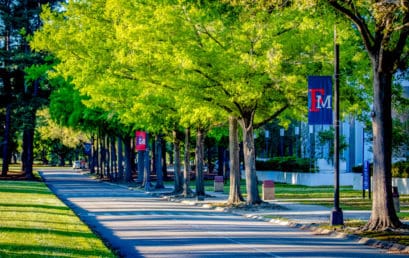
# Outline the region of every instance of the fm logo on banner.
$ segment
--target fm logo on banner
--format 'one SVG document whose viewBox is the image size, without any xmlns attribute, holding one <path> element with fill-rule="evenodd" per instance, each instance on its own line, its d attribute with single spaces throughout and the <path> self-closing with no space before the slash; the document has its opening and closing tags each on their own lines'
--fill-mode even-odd
<svg viewBox="0 0 409 258">
<path fill-rule="evenodd" d="M 146 149 L 146 132 L 142 131 L 136 131 L 135 135 L 136 137 L 136 145 L 135 147 L 137 151 L 145 151 Z"/>
<path fill-rule="evenodd" d="M 310 125 L 314 125 L 333 124 L 332 96 L 332 80 L 331 76 L 309 76 L 308 79 L 308 121 Z"/>
</svg>

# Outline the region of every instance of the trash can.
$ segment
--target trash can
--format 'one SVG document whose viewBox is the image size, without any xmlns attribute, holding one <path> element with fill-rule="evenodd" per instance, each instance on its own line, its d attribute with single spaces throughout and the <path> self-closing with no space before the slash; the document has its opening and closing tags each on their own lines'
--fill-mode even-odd
<svg viewBox="0 0 409 258">
<path fill-rule="evenodd" d="M 399 196 L 398 187 L 394 186 L 393 188 L 392 186 L 392 191 L 393 201 L 394 207 L 396 212 L 400 212 L 400 203 Z"/>
<path fill-rule="evenodd" d="M 274 200 L 275 198 L 275 188 L 274 181 L 272 180 L 265 180 L 263 181 L 262 196 L 263 200 Z"/>
<path fill-rule="evenodd" d="M 223 192 L 224 190 L 224 180 L 223 176 L 215 176 L 214 179 L 214 191 L 217 192 Z"/>
</svg>

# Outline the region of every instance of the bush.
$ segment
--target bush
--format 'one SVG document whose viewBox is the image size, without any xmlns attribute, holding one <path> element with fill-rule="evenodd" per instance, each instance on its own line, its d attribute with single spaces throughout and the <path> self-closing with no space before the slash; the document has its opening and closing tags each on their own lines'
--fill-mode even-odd
<svg viewBox="0 0 409 258">
<path fill-rule="evenodd" d="M 363 168 L 362 165 L 357 165 L 359 166 L 352 167 L 352 172 L 357 173 L 361 173 L 363 172 Z M 373 163 L 370 163 L 370 172 L 372 176 L 373 173 Z"/>
<path fill-rule="evenodd" d="M 392 177 L 401 178 L 409 178 L 409 162 L 407 161 L 402 161 L 392 164 Z M 362 173 L 362 165 L 360 165 L 352 168 L 352 171 L 358 173 Z M 371 162 L 370 166 L 371 176 L 373 173 L 373 165 Z"/>
<path fill-rule="evenodd" d="M 392 166 L 392 177 L 407 178 L 409 178 L 409 162 L 407 161 L 399 161 L 401 162 L 394 163 Z"/>
<path fill-rule="evenodd" d="M 313 172 L 317 169 L 313 169 L 313 171 L 310 171 L 310 159 L 308 158 L 298 158 L 294 156 L 289 156 L 285 157 L 275 157 L 265 161 L 256 160 L 256 169 L 259 170 L 273 170 L 290 172 Z"/>
</svg>

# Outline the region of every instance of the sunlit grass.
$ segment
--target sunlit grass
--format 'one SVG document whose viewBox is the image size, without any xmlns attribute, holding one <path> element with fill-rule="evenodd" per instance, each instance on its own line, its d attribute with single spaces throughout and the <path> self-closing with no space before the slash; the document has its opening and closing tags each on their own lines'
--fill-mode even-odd
<svg viewBox="0 0 409 258">
<path fill-rule="evenodd" d="M 52 194 L 46 186 L 42 182 L 10 181 L 0 181 L 0 257 L 116 257 L 93 232 L 66 206 L 56 197 Z"/>
<path fill-rule="evenodd" d="M 334 186 L 317 186 L 313 187 L 300 185 L 292 185 L 281 183 L 275 183 L 275 198 L 278 200 L 286 200 L 298 203 L 320 205 L 328 207 L 333 207 L 334 203 Z M 367 192 L 364 199 L 361 190 L 353 190 L 352 186 L 340 186 L 340 207 L 344 210 L 371 210 L 373 200 L 368 198 L 368 194 Z M 409 209 L 409 195 L 400 195 L 400 202 L 401 210 Z M 213 180 L 205 180 L 205 187 L 206 191 L 213 191 L 214 189 Z M 398 215 L 400 219 L 409 220 L 409 212 L 399 212 Z M 246 190 L 245 181 L 242 179 L 240 188 L 243 196 L 246 196 Z M 224 193 L 229 193 L 229 181 L 226 181 L 224 188 Z M 262 185 L 259 183 L 259 193 L 262 193 Z M 195 188 L 195 182 L 191 180 L 191 186 Z"/>
</svg>

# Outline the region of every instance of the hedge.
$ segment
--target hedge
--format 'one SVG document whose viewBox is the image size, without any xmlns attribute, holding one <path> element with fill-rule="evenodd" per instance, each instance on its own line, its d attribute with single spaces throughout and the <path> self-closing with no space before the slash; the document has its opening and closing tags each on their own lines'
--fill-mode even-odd
<svg viewBox="0 0 409 258">
<path fill-rule="evenodd" d="M 409 178 L 409 161 L 400 161 L 393 164 L 392 165 L 392 177 L 401 178 Z M 358 173 L 362 173 L 362 165 L 358 166 L 356 166 L 352 168 L 352 171 Z M 373 165 L 371 162 L 370 166 L 370 170 L 372 175 L 373 168 Z"/>
<path fill-rule="evenodd" d="M 313 171 L 310 171 L 310 163 L 311 163 L 309 158 L 298 158 L 294 156 L 288 156 L 284 157 L 275 157 L 265 161 L 257 160 L 256 161 L 256 170 L 264 171 L 268 170 L 272 170 L 290 172 L 313 172 L 317 169 L 313 169 Z"/>
</svg>

